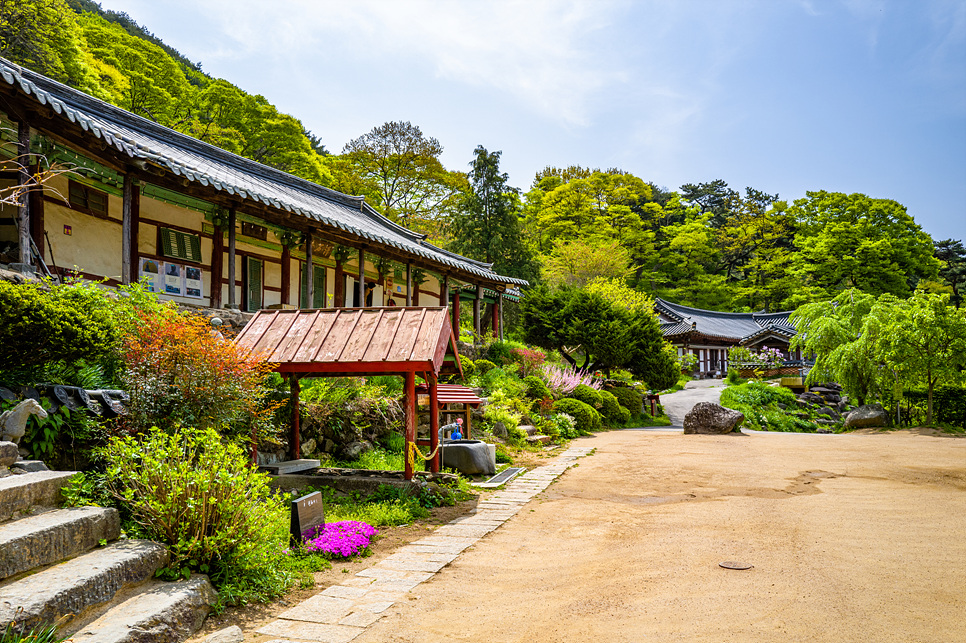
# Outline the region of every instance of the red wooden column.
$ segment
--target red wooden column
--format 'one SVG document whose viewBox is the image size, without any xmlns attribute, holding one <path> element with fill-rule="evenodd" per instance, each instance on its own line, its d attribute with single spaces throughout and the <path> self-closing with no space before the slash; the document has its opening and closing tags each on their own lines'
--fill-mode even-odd
<svg viewBox="0 0 966 643">
<path fill-rule="evenodd" d="M 435 374 L 429 373 L 427 376 L 427 383 L 429 388 L 430 402 L 430 451 L 431 453 L 437 450 L 439 442 L 439 416 L 438 393 L 437 380 Z M 441 456 L 437 451 L 430 462 L 430 471 L 433 473 L 438 473 L 441 465 Z"/>
<path fill-rule="evenodd" d="M 297 375 L 293 374 L 290 377 L 290 385 L 292 409 L 292 415 L 290 441 L 290 460 L 297 460 L 301 458 L 300 449 L 300 429 L 299 406 L 300 383 Z"/>
<path fill-rule="evenodd" d="M 416 405 L 417 401 L 415 389 L 415 372 L 407 372 L 404 377 L 405 381 L 404 390 L 405 428 L 404 434 L 405 442 L 405 472 L 404 476 L 406 480 L 412 480 L 415 473 L 410 462 L 409 454 L 411 447 L 410 445 L 415 443 L 416 437 Z"/>
<path fill-rule="evenodd" d="M 474 329 L 474 344 L 482 344 L 483 340 L 482 333 L 482 321 L 481 310 L 483 295 L 483 288 L 479 284 L 476 289 L 476 296 L 473 303 Z"/>
<path fill-rule="evenodd" d="M 453 321 L 452 323 L 454 336 L 457 341 L 460 337 L 460 293 L 458 290 L 453 301 L 452 310 Z"/>
</svg>

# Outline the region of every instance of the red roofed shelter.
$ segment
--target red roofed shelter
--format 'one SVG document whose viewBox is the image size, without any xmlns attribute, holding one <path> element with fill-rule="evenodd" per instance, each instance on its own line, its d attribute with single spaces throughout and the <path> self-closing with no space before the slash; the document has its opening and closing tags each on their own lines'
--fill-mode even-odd
<svg viewBox="0 0 966 643">
<path fill-rule="evenodd" d="M 237 345 L 263 358 L 278 372 L 289 377 L 293 406 L 290 452 L 292 459 L 300 458 L 300 442 L 298 408 L 299 379 L 303 377 L 398 375 L 404 378 L 405 405 L 406 479 L 412 479 L 414 473 L 408 455 L 411 443 L 416 443 L 416 403 L 415 378 L 418 373 L 426 382 L 430 395 L 431 449 L 435 450 L 438 443 L 438 413 L 437 380 L 441 374 L 462 372 L 450 321 L 445 307 L 379 307 L 306 310 L 260 310 L 234 340 Z M 431 471 L 439 471 L 439 454 L 432 459 Z"/>
</svg>

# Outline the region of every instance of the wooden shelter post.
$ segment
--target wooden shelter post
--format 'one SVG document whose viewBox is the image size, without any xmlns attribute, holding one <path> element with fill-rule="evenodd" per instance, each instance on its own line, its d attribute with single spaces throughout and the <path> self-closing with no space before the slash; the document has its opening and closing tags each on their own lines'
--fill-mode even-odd
<svg viewBox="0 0 966 643">
<path fill-rule="evenodd" d="M 499 315 L 498 313 L 499 323 L 499 337 L 500 341 L 504 341 L 504 318 L 503 297 L 504 296 L 500 295 L 497 300 L 499 309 Z"/>
<path fill-rule="evenodd" d="M 407 262 L 406 267 L 406 306 L 409 307 L 413 305 L 412 278 L 412 264 Z"/>
<path fill-rule="evenodd" d="M 334 307 L 339 308 L 344 307 L 345 303 L 345 297 L 344 288 L 345 284 L 343 263 L 340 259 L 336 258 L 335 265 L 335 276 L 334 299 Z"/>
<path fill-rule="evenodd" d="M 21 264 L 32 265 L 30 226 L 29 188 L 31 180 L 29 168 L 30 126 L 25 118 L 21 118 L 18 125 L 17 160 L 19 167 L 19 181 L 22 192 L 19 199 L 18 220 L 19 259 Z"/>
<path fill-rule="evenodd" d="M 236 224 L 236 213 L 235 208 L 230 208 L 228 222 L 228 308 L 234 309 L 238 308 L 236 296 L 236 236 L 235 232 Z"/>
<path fill-rule="evenodd" d="M 444 275 L 442 281 L 440 285 L 440 305 L 445 307 L 449 305 L 449 290 L 448 275 Z"/>
<path fill-rule="evenodd" d="M 497 298 L 492 305 L 491 310 L 491 324 L 492 336 L 495 338 L 499 338 L 500 334 L 499 306 L 500 296 L 498 294 Z"/>
<path fill-rule="evenodd" d="M 433 473 L 438 473 L 441 465 L 441 457 L 437 450 L 439 443 L 439 409 L 437 379 L 434 373 L 427 373 L 427 384 L 429 388 L 430 402 L 430 452 L 436 452 L 431 461 L 430 462 L 430 471 Z"/>
<path fill-rule="evenodd" d="M 38 185 L 28 193 L 30 220 L 31 236 L 42 259 L 46 260 L 45 243 L 44 200 L 43 187 Z M 29 168 L 29 173 L 33 176 L 37 176 L 41 171 L 39 164 L 35 163 Z M 53 258 L 51 255 L 51 262 Z"/>
<path fill-rule="evenodd" d="M 281 257 L 282 266 L 281 267 L 281 284 L 282 289 L 280 303 L 283 304 L 290 304 L 291 280 L 291 251 L 289 245 L 283 243 Z"/>
<path fill-rule="evenodd" d="M 416 440 L 416 406 L 417 402 L 415 388 L 415 374 L 413 371 L 405 372 L 404 398 L 405 412 L 405 480 L 412 480 L 414 476 L 414 472 L 409 457 L 409 452 Z"/>
<path fill-rule="evenodd" d="M 300 459 L 300 410 L 299 406 L 300 386 L 299 380 L 297 375 L 293 374 L 290 377 L 290 399 L 292 406 L 292 411 L 290 441 L 290 459 L 295 460 Z"/>
<path fill-rule="evenodd" d="M 224 251 L 224 232 L 222 227 L 215 225 L 214 230 L 211 263 L 211 306 L 216 309 L 222 307 L 222 290 Z"/>
<path fill-rule="evenodd" d="M 134 268 L 132 264 L 132 249 L 136 244 L 136 234 L 133 224 L 133 220 L 134 178 L 130 171 L 124 174 L 123 183 L 122 218 L 122 257 L 121 282 L 126 285 L 133 282 Z"/>
<path fill-rule="evenodd" d="M 314 276 L 313 253 L 313 237 L 310 231 L 305 233 L 305 248 L 306 262 L 302 277 L 305 281 L 306 302 L 299 302 L 302 309 L 304 303 L 305 308 L 314 308 Z"/>
<path fill-rule="evenodd" d="M 483 288 L 479 284 L 476 289 L 476 297 L 474 301 L 474 330 L 475 334 L 474 343 L 482 343 L 482 321 L 481 310 L 483 295 Z"/>
<path fill-rule="evenodd" d="M 461 300 L 459 291 L 457 291 L 455 299 L 453 300 L 452 311 L 452 327 L 455 339 L 459 341 L 460 335 L 460 302 Z"/>
<path fill-rule="evenodd" d="M 358 253 L 358 268 L 356 290 L 356 296 L 355 307 L 365 307 L 365 254 L 364 247 L 360 247 Z"/>
</svg>

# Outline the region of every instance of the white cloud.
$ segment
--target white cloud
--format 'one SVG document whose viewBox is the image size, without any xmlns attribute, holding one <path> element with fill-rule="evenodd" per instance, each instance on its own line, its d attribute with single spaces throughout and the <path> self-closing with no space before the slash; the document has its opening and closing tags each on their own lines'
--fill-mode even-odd
<svg viewBox="0 0 966 643">
<path fill-rule="evenodd" d="M 412 60 L 440 79 L 496 89 L 524 102 L 531 109 L 566 125 L 588 125 L 593 104 L 607 87 L 628 80 L 604 35 L 622 3 L 586 0 L 508 0 L 484 3 L 477 2 L 421 0 L 402 2 L 382 0 L 329 1 L 307 0 L 267 3 L 262 0 L 220 0 L 199 6 L 236 45 L 226 52 L 223 41 L 217 50 L 203 53 L 201 57 L 266 55 L 266 51 L 279 58 L 311 60 L 327 55 L 340 58 Z"/>
</svg>

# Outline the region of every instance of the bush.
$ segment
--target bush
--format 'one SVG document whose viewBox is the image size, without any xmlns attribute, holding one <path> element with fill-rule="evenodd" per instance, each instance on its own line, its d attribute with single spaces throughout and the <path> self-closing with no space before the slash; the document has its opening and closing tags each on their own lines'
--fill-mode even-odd
<svg viewBox="0 0 966 643">
<path fill-rule="evenodd" d="M 950 386 L 943 386 L 934 392 L 934 413 L 937 421 L 954 425 L 966 429 L 966 388 L 962 388 Z"/>
<path fill-rule="evenodd" d="M 505 366 L 515 361 L 513 351 L 519 349 L 524 349 L 528 348 L 522 343 L 513 341 L 503 341 L 495 340 L 486 344 L 483 353 L 483 357 L 497 365 Z"/>
<path fill-rule="evenodd" d="M 523 380 L 527 387 L 526 395 L 533 399 L 540 400 L 551 397 L 551 392 L 544 382 L 539 377 L 533 376 L 528 376 Z"/>
<path fill-rule="evenodd" d="M 602 401 L 601 408 L 601 412 L 605 420 L 612 425 L 621 425 L 630 418 L 630 412 L 622 408 L 617 399 L 610 391 L 598 391 L 598 393 Z M 624 416 L 623 411 L 627 413 L 626 419 L 621 420 Z"/>
<path fill-rule="evenodd" d="M 632 416 L 631 412 L 627 409 L 619 405 L 618 404 L 617 409 L 619 413 L 619 416 L 615 423 L 618 426 L 622 426 L 626 424 L 631 420 Z"/>
<path fill-rule="evenodd" d="M 474 361 L 466 357 L 460 356 L 460 363 L 462 368 L 464 381 L 467 381 L 476 373 L 477 369 Z"/>
<path fill-rule="evenodd" d="M 579 384 L 567 397 L 578 400 L 585 403 L 598 410 L 602 408 L 603 402 L 601 392 L 584 384 Z"/>
<path fill-rule="evenodd" d="M 632 416 L 636 416 L 642 413 L 643 396 L 632 388 L 626 387 L 615 387 L 609 391 L 616 397 L 619 404 L 630 412 Z"/>
<path fill-rule="evenodd" d="M 480 359 L 475 362 L 475 371 L 480 375 L 485 375 L 489 371 L 496 368 L 496 364 L 486 359 Z"/>
<path fill-rule="evenodd" d="M 539 349 L 513 348 L 512 353 L 514 361 L 520 365 L 523 374 L 526 376 L 536 371 L 537 368 L 546 361 L 547 357 L 545 353 Z"/>
<path fill-rule="evenodd" d="M 102 451 L 109 465 L 106 472 L 108 490 L 120 505 L 123 515 L 129 515 L 135 524 L 132 535 L 149 538 L 165 545 L 172 554 L 166 577 L 185 577 L 193 571 L 209 574 L 216 587 L 232 585 L 246 588 L 249 593 L 268 596 L 283 592 L 289 581 L 282 568 L 283 549 L 288 545 L 288 512 L 279 497 L 271 491 L 268 475 L 260 473 L 250 465 L 248 455 L 237 445 L 225 443 L 215 430 L 181 430 L 169 435 L 156 428 L 143 436 L 114 438 Z"/>
<path fill-rule="evenodd" d="M 758 381 L 752 381 L 745 384 L 726 388 L 721 395 L 720 401 L 721 405 L 730 408 L 736 408 L 736 405 L 744 405 L 754 407 L 765 407 L 782 403 L 790 406 L 795 404 L 796 396 L 790 389 L 778 386 L 770 386 Z"/>
<path fill-rule="evenodd" d="M 574 417 L 566 413 L 555 413 L 548 418 L 544 423 L 544 430 L 546 434 L 555 438 L 572 439 L 578 436 Z"/>
<path fill-rule="evenodd" d="M 601 429 L 601 417 L 597 410 L 585 403 L 573 398 L 565 398 L 554 403 L 553 410 L 559 413 L 564 413 L 573 417 L 576 424 L 576 429 L 579 434 L 587 434 Z"/>
<path fill-rule="evenodd" d="M 744 383 L 748 380 L 741 378 L 737 370 L 729 366 L 727 374 L 726 381 L 729 386 L 736 386 Z"/>
</svg>

